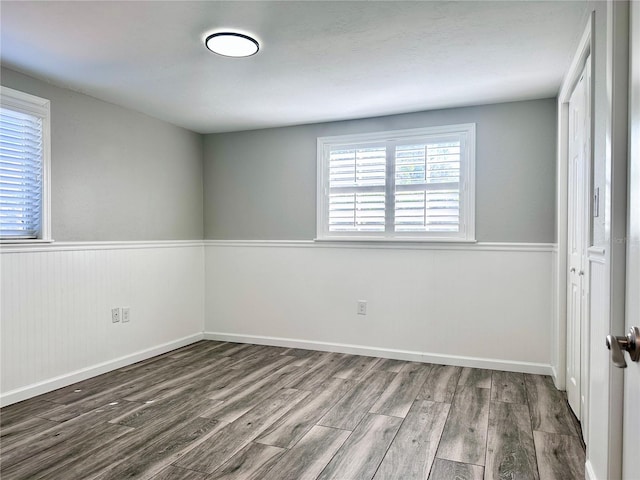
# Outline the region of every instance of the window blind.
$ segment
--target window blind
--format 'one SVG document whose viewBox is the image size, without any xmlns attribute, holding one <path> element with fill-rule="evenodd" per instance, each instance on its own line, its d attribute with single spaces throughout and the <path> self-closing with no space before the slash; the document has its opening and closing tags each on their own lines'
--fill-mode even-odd
<svg viewBox="0 0 640 480">
<path fill-rule="evenodd" d="M 39 238 L 41 231 L 42 207 L 43 143 L 43 121 L 41 117 L 7 108 L 0 107 L 0 238 Z"/>
<path fill-rule="evenodd" d="M 335 148 L 330 151 L 329 160 L 329 231 L 334 232 L 385 232 L 385 194 L 386 172 L 386 147 L 362 147 L 360 148 Z"/>
<path fill-rule="evenodd" d="M 460 197 L 459 193 L 460 175 L 460 141 L 398 145 L 395 150 L 395 183 L 396 187 L 394 224 L 396 232 L 458 232 L 460 222 Z"/>
<path fill-rule="evenodd" d="M 475 236 L 474 220 L 475 174 L 475 124 L 465 124 L 318 138 L 318 239 L 437 240 L 473 241 Z"/>
</svg>

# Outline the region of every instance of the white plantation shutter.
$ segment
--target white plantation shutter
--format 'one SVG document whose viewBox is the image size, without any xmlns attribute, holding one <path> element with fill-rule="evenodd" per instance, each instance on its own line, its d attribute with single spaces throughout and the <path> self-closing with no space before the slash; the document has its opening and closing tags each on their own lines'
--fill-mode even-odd
<svg viewBox="0 0 640 480">
<path fill-rule="evenodd" d="M 329 154 L 329 211 L 328 226 L 330 232 L 385 232 L 385 188 L 386 166 L 386 147 L 373 147 L 348 148 L 340 147 L 331 150 Z"/>
<path fill-rule="evenodd" d="M 48 147 L 48 102 L 44 100 L 7 89 L 3 87 L 2 91 L 0 111 L 0 239 L 42 239 L 46 237 L 45 220 L 45 186 L 44 177 L 47 164 L 45 160 Z M 35 104 L 30 103 L 36 98 Z"/>
<path fill-rule="evenodd" d="M 460 225 L 460 141 L 439 142 L 397 146 L 395 150 L 395 183 L 396 187 L 395 202 L 395 232 L 459 232 Z"/>
<path fill-rule="evenodd" d="M 475 124 L 450 126 L 360 135 L 318 138 L 318 239 L 391 239 L 420 240 L 425 239 L 444 240 L 474 240 Z"/>
</svg>

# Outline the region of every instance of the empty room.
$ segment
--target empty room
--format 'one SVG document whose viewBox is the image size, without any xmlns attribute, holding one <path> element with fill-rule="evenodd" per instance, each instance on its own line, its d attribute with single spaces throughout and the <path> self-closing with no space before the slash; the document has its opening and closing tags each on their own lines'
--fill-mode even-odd
<svg viewBox="0 0 640 480">
<path fill-rule="evenodd" d="M 1 0 L 0 11 L 0 475 L 3 480 L 53 479 L 246 480 L 640 480 L 640 169 L 640 1 L 492 1 L 61 1 Z"/>
</svg>

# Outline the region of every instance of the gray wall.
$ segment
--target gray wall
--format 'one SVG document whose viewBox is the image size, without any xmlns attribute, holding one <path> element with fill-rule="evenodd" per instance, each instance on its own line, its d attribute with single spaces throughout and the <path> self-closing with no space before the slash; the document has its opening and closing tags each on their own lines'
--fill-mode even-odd
<svg viewBox="0 0 640 480">
<path fill-rule="evenodd" d="M 142 240 L 199 239 L 206 239 L 314 239 L 316 227 L 316 140 L 318 136 L 336 135 L 473 122 L 477 124 L 476 236 L 479 241 L 512 242 L 555 242 L 555 99 L 550 99 L 424 112 L 358 120 L 210 135 L 203 136 L 130 110 L 2 68 L 0 80 L 3 85 L 51 100 L 52 130 L 52 236 L 57 241 Z"/>
<path fill-rule="evenodd" d="M 49 84 L 3 67 L 0 79 L 2 85 L 51 100 L 51 132 L 52 152 L 51 161 L 52 237 L 58 241 L 156 240 L 203 239 L 203 193 L 202 174 L 203 140 L 200 135 L 139 113 L 78 93 Z"/>
<path fill-rule="evenodd" d="M 476 154 L 476 239 L 485 242 L 555 242 L 555 187 L 556 99 L 539 100 L 415 113 L 358 120 L 209 135 L 205 136 L 204 157 L 205 239 L 243 239 L 282 240 L 314 239 L 316 231 L 316 138 L 324 136 L 476 122 L 477 149 Z"/>
</svg>

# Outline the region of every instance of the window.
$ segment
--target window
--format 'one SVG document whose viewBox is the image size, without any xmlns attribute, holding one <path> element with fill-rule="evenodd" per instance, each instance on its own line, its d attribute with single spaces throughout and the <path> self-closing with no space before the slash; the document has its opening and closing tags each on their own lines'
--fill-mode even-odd
<svg viewBox="0 0 640 480">
<path fill-rule="evenodd" d="M 4 87 L 0 87 L 0 240 L 49 240 L 49 173 L 50 139 L 49 131 L 50 101 Z"/>
<path fill-rule="evenodd" d="M 475 155 L 475 124 L 458 125 L 367 134 L 318 138 L 318 214 L 317 237 L 321 240 L 395 240 L 474 241 Z"/>
</svg>

